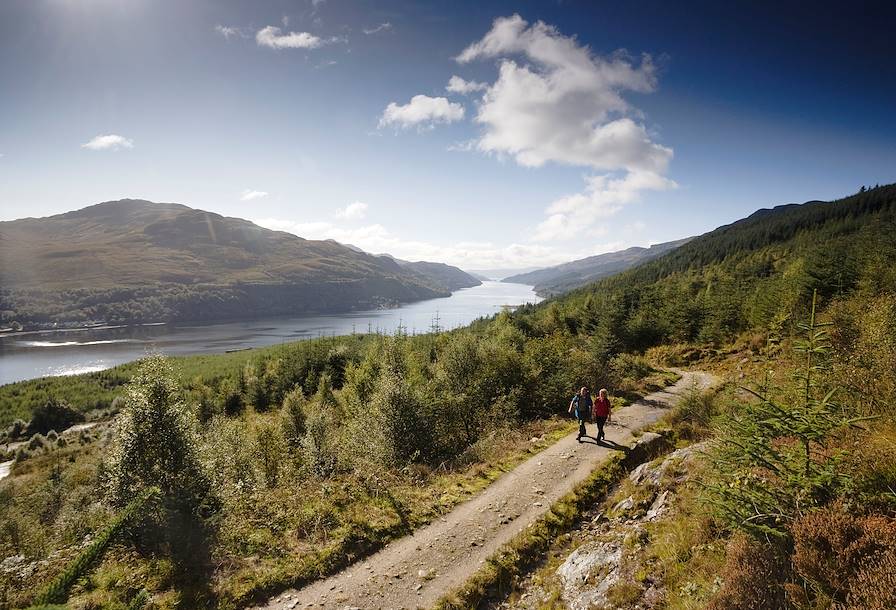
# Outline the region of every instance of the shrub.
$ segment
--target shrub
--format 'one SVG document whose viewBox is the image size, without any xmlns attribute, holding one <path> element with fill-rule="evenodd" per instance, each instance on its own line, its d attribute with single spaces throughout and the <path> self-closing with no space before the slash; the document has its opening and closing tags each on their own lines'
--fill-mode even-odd
<svg viewBox="0 0 896 610">
<path fill-rule="evenodd" d="M 297 388 L 286 394 L 283 402 L 282 415 L 282 426 L 284 438 L 288 446 L 292 449 L 296 449 L 300 447 L 302 438 L 306 432 L 306 417 L 304 409 L 307 402 L 302 392 L 301 388 Z"/>
<path fill-rule="evenodd" d="M 712 420 L 717 413 L 716 400 L 716 394 L 712 391 L 701 391 L 696 388 L 692 388 L 677 403 L 669 418 L 669 422 L 674 428 L 680 437 L 693 440 L 704 436 L 710 433 Z"/>
<path fill-rule="evenodd" d="M 338 462 L 337 420 L 335 411 L 331 406 L 322 405 L 319 401 L 315 400 L 310 403 L 306 420 L 306 432 L 302 440 L 302 449 L 304 460 L 318 476 L 325 477 L 335 472 Z"/>
<path fill-rule="evenodd" d="M 654 369 L 644 357 L 631 354 L 620 354 L 610 360 L 610 367 L 612 371 L 618 379 L 629 380 L 638 380 L 650 374 Z"/>
<path fill-rule="evenodd" d="M 78 422 L 84 421 L 84 415 L 70 407 L 67 403 L 51 398 L 44 404 L 34 409 L 31 420 L 27 427 L 26 434 L 30 435 L 37 433 L 46 434 L 51 430 L 63 430 Z"/>
<path fill-rule="evenodd" d="M 230 378 L 225 378 L 218 384 L 217 399 L 218 403 L 225 414 L 233 416 L 240 413 L 244 407 L 243 403 L 242 390 L 238 381 Z"/>
<path fill-rule="evenodd" d="M 253 449 L 245 440 L 248 432 L 243 421 L 222 416 L 217 416 L 210 421 L 205 432 L 202 445 L 203 462 L 210 475 L 214 488 L 228 495 L 241 495 L 255 489 L 257 483 Z"/>
<path fill-rule="evenodd" d="M 794 543 L 793 564 L 797 572 L 809 582 L 811 590 L 823 600 L 856 608 L 891 607 L 882 604 L 888 600 L 896 601 L 894 589 L 878 586 L 866 591 L 866 585 L 875 580 L 874 575 L 879 575 L 883 582 L 896 576 L 896 549 L 892 546 L 896 537 L 896 520 L 881 516 L 868 516 L 856 515 L 841 503 L 808 514 L 794 523 L 792 530 Z M 863 600 L 863 604 L 856 604 L 855 600 Z"/>
<path fill-rule="evenodd" d="M 386 339 L 384 362 L 372 396 L 369 401 L 369 411 L 365 425 L 370 433 L 360 440 L 367 442 L 366 452 L 369 457 L 384 464 L 401 466 L 427 455 L 431 448 L 429 430 L 421 414 L 421 403 L 413 389 L 406 380 L 407 368 L 402 337 L 391 337 Z"/>
<path fill-rule="evenodd" d="M 779 610 L 787 607 L 784 585 L 789 575 L 789 558 L 777 547 L 767 544 L 760 544 L 749 539 L 743 535 L 738 535 L 728 544 L 726 564 L 722 572 L 723 585 L 707 606 L 705 610 Z"/>
<path fill-rule="evenodd" d="M 855 422 L 832 399 L 833 391 L 827 391 L 826 366 L 829 344 L 825 324 L 816 323 L 814 301 L 809 323 L 802 326 L 808 338 L 796 344 L 797 355 L 806 363 L 797 378 L 796 394 L 781 400 L 771 397 L 769 391 L 754 392 L 757 400 L 746 404 L 742 410 L 724 419 L 720 436 L 711 451 L 714 479 L 707 488 L 709 501 L 721 522 L 731 529 L 745 531 L 758 538 L 773 536 L 785 541 L 791 537 L 786 525 L 807 512 L 826 504 L 853 485 L 852 480 L 842 467 L 845 454 L 828 446 L 831 434 Z"/>
<path fill-rule="evenodd" d="M 180 391 L 168 361 L 156 355 L 141 362 L 137 373 L 127 386 L 126 403 L 120 415 L 116 437 L 107 465 L 112 502 L 121 506 L 148 487 L 158 487 L 167 505 L 187 512 L 193 512 L 203 503 L 210 491 L 209 483 L 198 454 L 198 444 L 193 420 L 189 411 L 179 398 Z"/>
<path fill-rule="evenodd" d="M 27 445 L 28 449 L 33 452 L 43 448 L 46 446 L 46 439 L 43 435 L 38 433 L 33 435 L 30 439 Z"/>
<path fill-rule="evenodd" d="M 27 423 L 20 419 L 16 419 L 12 423 L 7 430 L 6 435 L 9 440 L 15 440 L 24 435 L 27 428 Z"/>
<path fill-rule="evenodd" d="M 254 431 L 254 446 L 255 462 L 268 488 L 272 488 L 276 486 L 279 478 L 282 460 L 285 453 L 284 441 L 279 429 L 270 423 L 264 422 L 257 425 Z"/>
</svg>

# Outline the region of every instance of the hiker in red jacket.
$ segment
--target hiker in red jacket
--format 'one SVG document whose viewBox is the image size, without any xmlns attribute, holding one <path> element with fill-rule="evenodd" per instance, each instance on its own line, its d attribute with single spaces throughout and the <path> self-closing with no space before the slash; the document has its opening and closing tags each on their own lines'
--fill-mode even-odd
<svg viewBox="0 0 896 610">
<path fill-rule="evenodd" d="M 598 397 L 593 402 L 593 418 L 598 428 L 597 435 L 597 440 L 600 441 L 605 438 L 604 427 L 605 423 L 611 418 L 611 404 L 608 398 L 608 393 L 606 389 L 600 389 Z"/>
</svg>

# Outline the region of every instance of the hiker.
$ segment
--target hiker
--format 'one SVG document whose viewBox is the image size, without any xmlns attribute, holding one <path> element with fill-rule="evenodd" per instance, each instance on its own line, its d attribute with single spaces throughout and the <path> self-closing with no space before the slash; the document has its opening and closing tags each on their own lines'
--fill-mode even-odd
<svg viewBox="0 0 896 610">
<path fill-rule="evenodd" d="M 605 389 L 600 389 L 598 398 L 593 403 L 593 417 L 597 427 L 597 440 L 600 441 L 605 438 L 604 427 L 605 423 L 611 418 L 611 404 L 608 398 L 608 391 Z"/>
<path fill-rule="evenodd" d="M 586 435 L 585 423 L 587 418 L 591 415 L 592 405 L 592 400 L 588 388 L 583 386 L 579 391 L 572 399 L 569 406 L 569 413 L 575 415 L 579 423 L 579 431 L 577 437 L 577 441 L 581 442 L 581 438 Z"/>
</svg>

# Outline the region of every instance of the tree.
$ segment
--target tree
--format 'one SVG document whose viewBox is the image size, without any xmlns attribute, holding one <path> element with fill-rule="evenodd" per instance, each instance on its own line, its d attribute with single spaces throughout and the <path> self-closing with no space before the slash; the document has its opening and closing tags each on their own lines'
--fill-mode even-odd
<svg viewBox="0 0 896 610">
<path fill-rule="evenodd" d="M 156 487 L 160 490 L 163 502 L 168 506 L 187 513 L 197 512 L 210 496 L 209 480 L 199 458 L 194 418 L 180 398 L 180 391 L 168 361 L 157 355 L 141 362 L 137 373 L 126 388 L 125 405 L 120 415 L 116 438 L 107 464 L 111 500 L 114 504 L 122 506 L 147 488 Z"/>
</svg>

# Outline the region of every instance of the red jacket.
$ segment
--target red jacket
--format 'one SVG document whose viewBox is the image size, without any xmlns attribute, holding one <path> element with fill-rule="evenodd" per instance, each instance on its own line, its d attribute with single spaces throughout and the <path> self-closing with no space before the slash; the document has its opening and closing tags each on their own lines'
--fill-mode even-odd
<svg viewBox="0 0 896 610">
<path fill-rule="evenodd" d="M 593 405 L 593 413 L 594 417 L 608 417 L 610 414 L 611 406 L 610 402 L 608 398 L 604 398 L 599 396 L 594 400 Z"/>
</svg>

